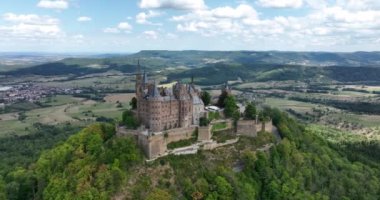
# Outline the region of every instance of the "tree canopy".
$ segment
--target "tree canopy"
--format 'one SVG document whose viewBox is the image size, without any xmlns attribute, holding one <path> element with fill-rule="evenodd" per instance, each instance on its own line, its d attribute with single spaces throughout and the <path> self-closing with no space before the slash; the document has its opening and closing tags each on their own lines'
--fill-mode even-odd
<svg viewBox="0 0 380 200">
<path fill-rule="evenodd" d="M 224 103 L 225 107 L 224 108 L 224 113 L 227 118 L 229 118 L 233 117 L 237 115 L 236 113 L 238 112 L 238 106 L 236 105 L 236 101 L 234 97 L 229 95 L 225 98 Z M 239 115 L 241 114 L 239 113 L 238 113 Z"/>
<path fill-rule="evenodd" d="M 138 120 L 137 118 L 131 110 L 127 110 L 123 112 L 122 117 L 122 122 L 127 128 L 134 129 L 138 128 L 139 124 L 140 125 Z"/>
<path fill-rule="evenodd" d="M 254 120 L 256 117 L 257 112 L 256 110 L 256 106 L 252 103 L 247 103 L 246 108 L 245 106 L 244 117 L 246 119 Z"/>
<path fill-rule="evenodd" d="M 201 94 L 201 98 L 205 106 L 209 105 L 211 101 L 211 97 L 210 93 L 206 91 L 202 91 Z"/>
<path fill-rule="evenodd" d="M 137 98 L 135 97 L 133 97 L 129 103 L 129 105 L 131 106 L 131 110 L 132 108 L 133 110 L 137 108 Z"/>
</svg>

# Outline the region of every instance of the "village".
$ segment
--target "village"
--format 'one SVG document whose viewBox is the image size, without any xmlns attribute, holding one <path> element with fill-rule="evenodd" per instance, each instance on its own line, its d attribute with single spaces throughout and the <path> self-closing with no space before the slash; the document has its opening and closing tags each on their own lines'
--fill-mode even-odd
<svg viewBox="0 0 380 200">
<path fill-rule="evenodd" d="M 29 82 L 19 84 L 0 87 L 0 106 L 2 106 L 18 102 L 36 102 L 43 98 L 55 95 L 70 95 L 77 94 L 81 93 L 81 90 L 70 88 L 55 87 L 47 86 L 42 86 L 35 83 Z"/>
</svg>

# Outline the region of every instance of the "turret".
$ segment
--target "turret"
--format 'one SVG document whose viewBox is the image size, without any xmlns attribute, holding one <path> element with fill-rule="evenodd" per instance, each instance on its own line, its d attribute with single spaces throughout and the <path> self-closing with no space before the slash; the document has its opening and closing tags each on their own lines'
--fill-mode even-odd
<svg viewBox="0 0 380 200">
<path fill-rule="evenodd" d="M 141 96 L 142 88 L 142 77 L 143 79 L 141 72 L 141 67 L 138 59 L 137 68 L 136 79 L 136 83 L 135 87 L 136 95 L 137 97 Z"/>
</svg>

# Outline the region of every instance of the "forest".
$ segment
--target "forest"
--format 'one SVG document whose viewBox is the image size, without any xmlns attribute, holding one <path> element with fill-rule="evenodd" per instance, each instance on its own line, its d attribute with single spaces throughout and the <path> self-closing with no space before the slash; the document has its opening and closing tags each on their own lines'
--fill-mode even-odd
<svg viewBox="0 0 380 200">
<path fill-rule="evenodd" d="M 378 143 L 361 142 L 360 144 L 339 142 L 334 143 L 325 139 L 312 129 L 306 129 L 304 125 L 291 118 L 286 114 L 276 109 L 268 109 L 264 111 L 270 115 L 282 136 L 282 141 L 267 151 L 257 151 L 256 149 L 266 143 L 272 141 L 270 134 L 263 132 L 255 139 L 242 137 L 237 144 L 210 151 L 202 151 L 196 155 L 170 156 L 162 158 L 152 163 L 144 163 L 142 154 L 133 138 L 125 137 L 116 137 L 113 125 L 103 123 L 94 124 L 69 137 L 66 141 L 56 144 L 54 148 L 42 152 L 35 162 L 15 165 L 10 164 L 2 165 L 2 177 L 0 183 L 0 196 L 9 199 L 109 199 L 115 195 L 124 193 L 126 199 L 288 199 L 353 199 L 374 200 L 380 198 L 380 167 L 377 161 Z M 169 170 L 162 174 L 151 174 L 162 168 Z M 238 162 L 238 170 L 233 167 Z"/>
</svg>

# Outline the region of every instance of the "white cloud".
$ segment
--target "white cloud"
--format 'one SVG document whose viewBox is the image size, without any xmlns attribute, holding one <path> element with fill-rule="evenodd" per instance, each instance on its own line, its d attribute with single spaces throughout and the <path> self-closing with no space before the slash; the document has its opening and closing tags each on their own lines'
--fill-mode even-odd
<svg viewBox="0 0 380 200">
<path fill-rule="evenodd" d="M 267 18 L 263 18 L 258 14 L 254 8 L 243 3 L 235 7 L 218 7 L 213 9 L 195 10 L 183 15 L 173 16 L 170 20 L 177 23 L 177 31 L 184 32 L 191 32 L 195 34 L 199 34 L 206 37 L 221 38 L 232 41 L 248 42 L 251 44 L 271 44 L 271 48 L 279 46 L 285 49 L 299 47 L 312 49 L 314 45 L 316 49 L 335 47 L 341 45 L 369 43 L 369 41 L 376 41 L 380 32 L 380 10 L 366 8 L 366 10 L 354 10 L 341 6 L 327 4 L 324 0 L 305 0 L 305 4 L 309 5 L 313 10 L 302 16 L 279 16 Z M 319 1 L 321 5 L 317 5 Z M 292 7 L 299 7 L 297 5 Z"/>
<path fill-rule="evenodd" d="M 156 31 L 144 31 L 143 33 L 147 39 L 154 39 L 154 40 L 158 39 L 159 35 Z"/>
<path fill-rule="evenodd" d="M 79 34 L 78 35 L 74 35 L 73 38 L 76 39 L 84 39 L 85 37 L 83 35 Z"/>
<path fill-rule="evenodd" d="M 131 31 L 132 30 L 132 26 L 127 22 L 120 22 L 117 27 L 119 30 L 127 31 Z"/>
<path fill-rule="evenodd" d="M 136 15 L 136 23 L 140 24 L 157 25 L 163 25 L 160 23 L 154 23 L 149 21 L 148 19 L 162 15 L 162 13 L 154 11 L 149 10 L 149 11 L 145 13 L 146 12 L 141 12 Z"/>
<path fill-rule="evenodd" d="M 380 9 L 380 1 L 378 0 L 337 0 L 336 6 L 342 7 L 342 8 L 350 10 L 365 10 Z"/>
<path fill-rule="evenodd" d="M 92 18 L 87 16 L 81 16 L 77 18 L 77 21 L 81 22 L 85 22 L 92 21 Z"/>
<path fill-rule="evenodd" d="M 10 24 L 0 26 L 0 36 L 3 37 L 18 39 L 31 39 L 35 40 L 44 39 L 54 39 L 59 38 L 64 36 L 65 34 L 60 28 L 58 19 L 47 16 L 41 16 L 33 14 L 19 15 L 12 13 L 7 13 L 2 16 L 4 21 L 8 22 Z"/>
<path fill-rule="evenodd" d="M 170 39 L 175 39 L 179 38 L 178 35 L 172 33 L 168 33 L 167 32 L 166 37 Z"/>
<path fill-rule="evenodd" d="M 122 33 L 120 32 L 130 33 L 133 28 L 128 22 L 121 22 L 115 27 L 108 27 L 104 29 L 103 30 L 104 33 Z"/>
<path fill-rule="evenodd" d="M 207 8 L 203 0 L 141 0 L 139 4 L 140 8 L 151 9 L 169 9 L 188 10 L 196 10 L 203 9 Z"/>
<path fill-rule="evenodd" d="M 37 6 L 42 8 L 53 9 L 59 9 L 57 10 L 67 9 L 69 6 L 69 4 L 67 0 L 42 0 L 38 2 Z"/>
<path fill-rule="evenodd" d="M 83 44 L 85 43 L 85 39 L 86 39 L 84 35 L 80 34 L 76 35 L 73 35 L 72 38 L 71 42 L 72 41 L 75 43 L 79 44 Z"/>
<path fill-rule="evenodd" d="M 248 5 L 244 4 L 240 4 L 235 8 L 227 6 L 225 7 L 219 7 L 214 9 L 208 10 L 203 10 L 195 11 L 191 13 L 184 15 L 178 16 L 174 16 L 170 19 L 173 21 L 182 22 L 176 26 L 178 31 L 199 32 L 204 36 L 208 36 L 224 34 L 231 34 L 235 35 L 243 31 L 244 28 L 240 20 L 257 20 L 258 16 L 256 10 L 252 7 Z"/>
<path fill-rule="evenodd" d="M 18 15 L 13 13 L 7 13 L 3 14 L 3 19 L 6 21 L 16 23 L 23 23 L 39 25 L 54 25 L 59 23 L 59 20 L 55 18 L 52 18 L 48 16 L 41 16 L 34 14 L 22 14 Z"/>
<path fill-rule="evenodd" d="M 117 28 L 111 28 L 110 27 L 103 29 L 103 32 L 106 33 L 120 33 L 120 30 Z"/>
<path fill-rule="evenodd" d="M 209 12 L 211 12 L 213 16 L 221 18 L 237 18 L 252 17 L 256 18 L 257 17 L 257 13 L 251 6 L 244 4 L 238 5 L 235 9 L 227 6 L 225 7 L 219 7 L 214 9 Z"/>
<path fill-rule="evenodd" d="M 264 7 L 277 8 L 300 8 L 303 4 L 303 0 L 258 0 L 257 2 L 260 6 Z"/>
<path fill-rule="evenodd" d="M 169 20 L 174 21 L 188 21 L 193 20 L 212 21 L 214 22 L 222 20 L 230 19 L 251 18 L 256 19 L 258 15 L 255 9 L 252 7 L 248 5 L 244 4 L 241 4 L 234 8 L 228 6 L 224 7 L 218 7 L 214 9 L 208 10 L 201 10 L 189 13 L 189 14 L 177 16 L 174 16 Z"/>
</svg>

